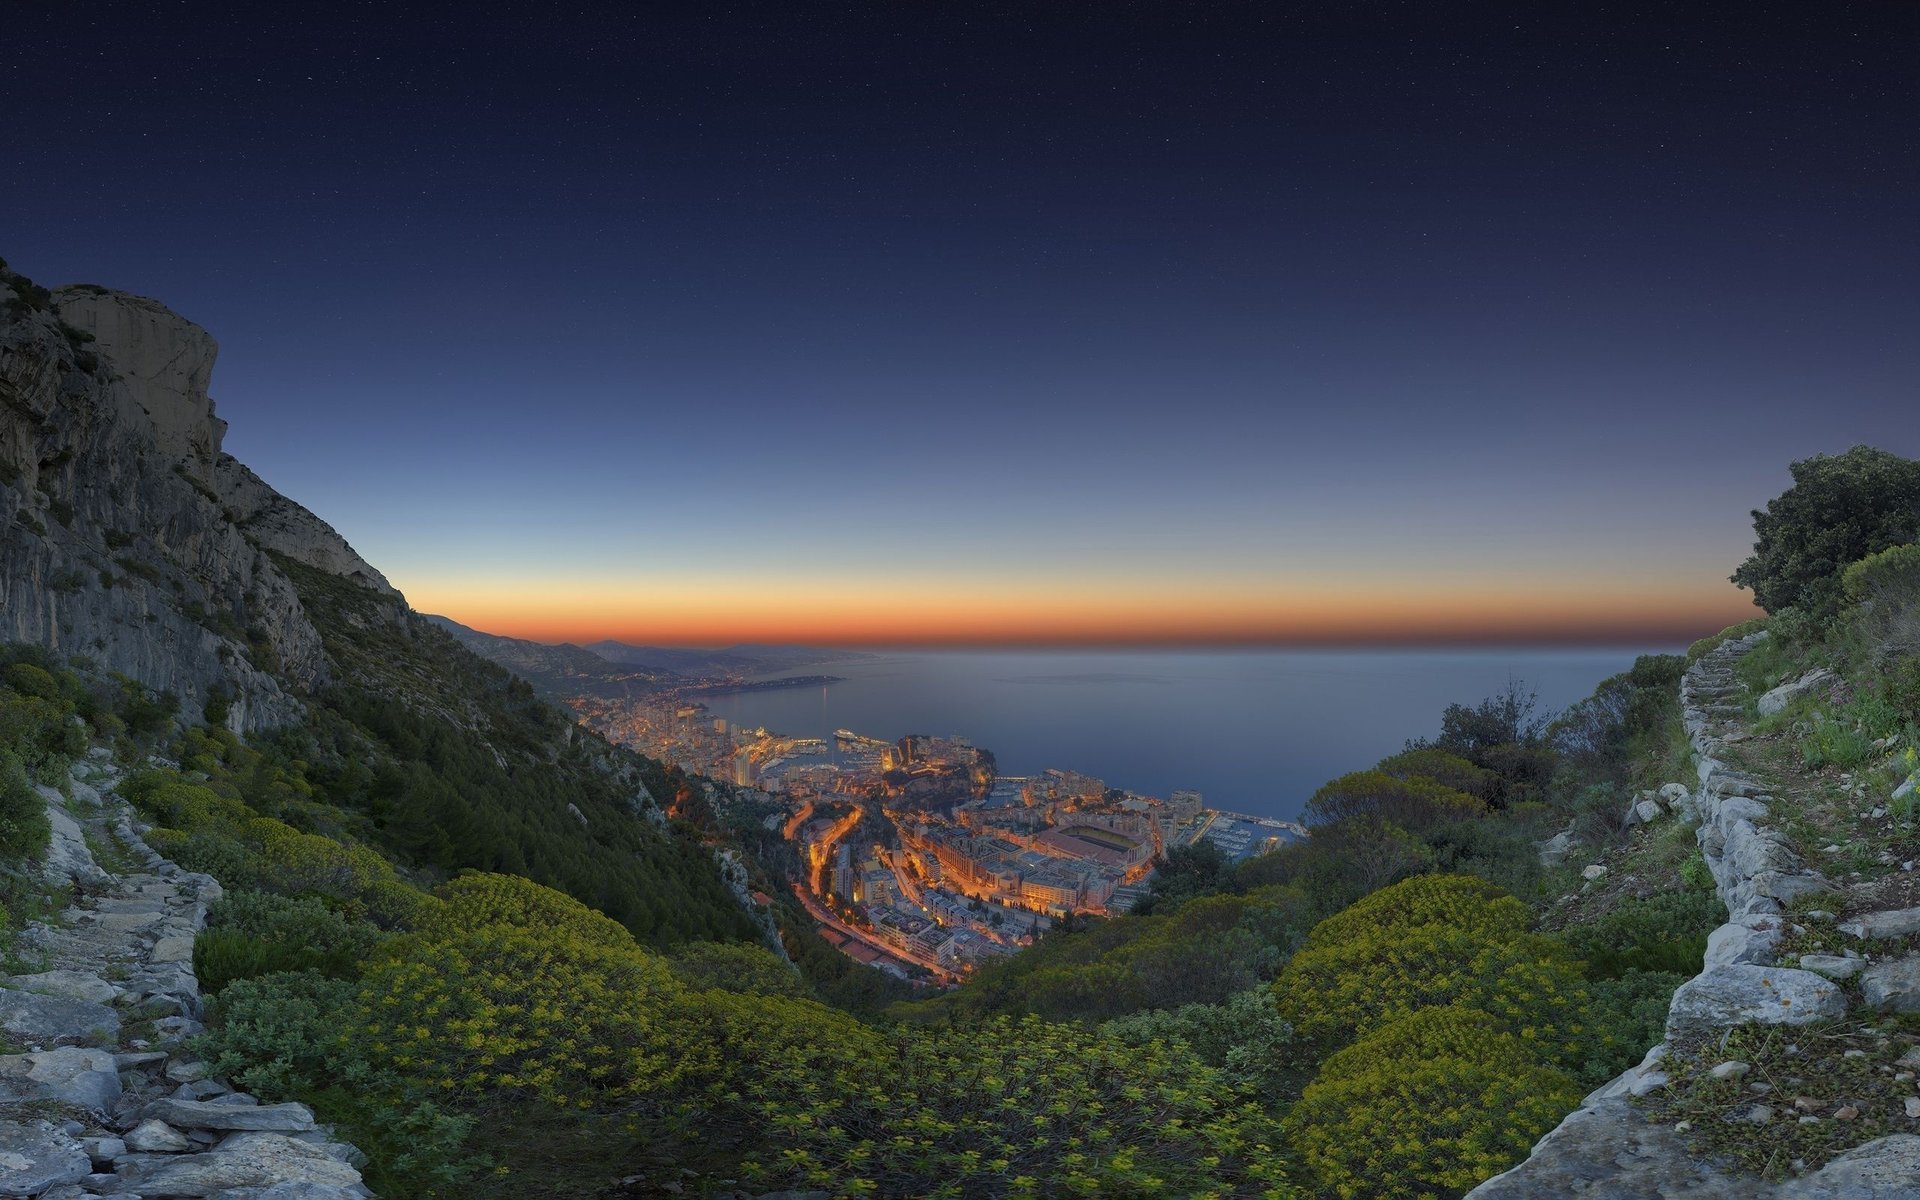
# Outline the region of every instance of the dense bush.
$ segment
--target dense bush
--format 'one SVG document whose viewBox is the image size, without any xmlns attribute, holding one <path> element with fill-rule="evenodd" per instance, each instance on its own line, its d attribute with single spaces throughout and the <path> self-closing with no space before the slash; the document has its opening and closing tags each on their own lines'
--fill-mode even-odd
<svg viewBox="0 0 1920 1200">
<path fill-rule="evenodd" d="M 51 831 L 42 798 L 35 789 L 21 760 L 9 750 L 0 749 L 0 860 L 16 861 L 43 853 L 49 843 Z"/>
<path fill-rule="evenodd" d="M 1229 1079 L 1259 1095 L 1279 1095 L 1296 1068 L 1291 1051 L 1292 1027 L 1281 1017 L 1277 1001 L 1270 988 L 1260 987 L 1238 993 L 1219 1004 L 1192 1004 L 1169 1010 L 1152 1010 L 1110 1022 L 1103 1027 L 1107 1035 L 1135 1048 L 1159 1041 L 1184 1045 L 1208 1066 L 1220 1068 Z"/>
<path fill-rule="evenodd" d="M 312 971 L 343 980 L 357 975 L 359 963 L 370 954 L 383 935 L 367 922 L 351 920 L 313 897 L 287 897 L 264 892 L 242 891 L 230 892 L 210 909 L 207 928 L 196 940 L 194 949 L 196 973 L 206 991 L 216 992 L 234 980 L 278 972 Z"/>
<path fill-rule="evenodd" d="M 1871 644 L 1871 657 L 1889 670 L 1914 669 L 1915 660 L 1920 657 L 1920 545 L 1902 545 L 1873 554 L 1848 566 L 1842 576 L 1844 592 L 1855 605 L 1862 631 Z"/>
<path fill-rule="evenodd" d="M 1731 581 L 1754 592 L 1755 603 L 1772 613 L 1793 605 L 1823 619 L 1837 611 L 1842 598 L 1841 576 L 1846 567 L 1880 551 L 1920 540 L 1920 463 L 1866 446 L 1858 446 L 1840 455 L 1819 455 L 1790 464 L 1793 485 L 1752 514 L 1756 537 L 1753 554 L 1734 571 Z"/>
<path fill-rule="evenodd" d="M 1658 894 L 1643 898 L 1623 898 L 1601 917 L 1567 929 L 1561 935 L 1574 955 L 1587 962 L 1589 978 L 1612 979 L 1633 971 L 1671 972 L 1691 976 L 1701 968 L 1708 934 L 1725 920 L 1725 908 L 1710 887 Z"/>
<path fill-rule="evenodd" d="M 1405 780 L 1424 778 L 1483 800 L 1491 799 L 1497 793 L 1498 779 L 1493 773 L 1465 758 L 1442 749 L 1429 747 L 1408 750 L 1381 760 L 1374 770 Z"/>
<path fill-rule="evenodd" d="M 1421 775 L 1397 776 L 1377 769 L 1343 775 L 1319 788 L 1306 804 L 1305 815 L 1309 824 L 1325 824 L 1348 819 L 1380 819 L 1404 829 L 1418 830 L 1444 821 L 1485 812 L 1485 801 Z"/>
<path fill-rule="evenodd" d="M 1576 963 L 1558 941 L 1525 932 L 1530 917 L 1524 905 L 1480 880 L 1461 876 L 1422 876 L 1380 891 L 1318 925 L 1273 984 L 1281 1012 L 1303 1037 L 1331 1050 L 1429 1006 L 1457 1004 L 1482 1010 L 1551 1057 L 1566 1057 L 1581 1034 L 1585 992 Z"/>
<path fill-rule="evenodd" d="M 360 990 L 360 1035 L 372 1053 L 409 1079 L 461 1101 L 494 1103 L 517 1094 L 557 1105 L 587 1108 L 612 1099 L 662 1094 L 697 1063 L 697 1047 L 688 1044 L 681 1022 L 684 990 L 659 956 L 639 946 L 625 928 L 569 898 L 519 877 L 475 875 L 448 886 L 444 905 L 417 931 L 387 940 L 367 965 Z"/>
<path fill-rule="evenodd" d="M 1582 1090 L 1565 1074 L 1542 1064 L 1531 1046 L 1470 1009 L 1441 1005 L 1388 1024 L 1329 1060 L 1287 1115 L 1285 1125 L 1291 1146 L 1323 1190 L 1344 1200 L 1409 1200 L 1456 1196 L 1524 1157 L 1531 1144 L 1578 1102 Z"/>
<path fill-rule="evenodd" d="M 673 951 L 669 958 L 669 969 L 689 988 L 702 991 L 716 989 L 737 993 L 770 996 L 807 996 L 809 989 L 793 966 L 760 947 L 734 943 L 697 942 L 685 944 Z"/>
<path fill-rule="evenodd" d="M 963 989 L 932 1000 L 895 1007 L 896 1014 L 911 1020 L 972 1020 L 991 1015 L 1030 1013 L 1058 1020 L 1102 1021 L 1153 1008 L 1172 1008 L 1191 1003 L 1216 1004 L 1271 977 L 1306 925 L 1297 889 L 1269 886 L 1242 893 L 1199 897 L 1167 914 L 1099 921 L 1057 929 L 1018 955 L 983 966 Z"/>
<path fill-rule="evenodd" d="M 1269 1118 L 1230 1083 L 1182 1048 L 1157 1042 L 1135 1047 L 1075 1026 L 1002 1018 L 966 1032 L 901 1033 L 879 1055 L 857 1040 L 824 1071 L 816 1037 L 788 1059 L 765 1061 L 735 1082 L 742 1112 L 770 1130 L 770 1146 L 748 1158 L 747 1175 L 759 1187 L 832 1188 L 839 1194 L 959 1198 L 1073 1195 L 1135 1196 L 1257 1194 L 1280 1173 L 1279 1133 Z"/>
</svg>

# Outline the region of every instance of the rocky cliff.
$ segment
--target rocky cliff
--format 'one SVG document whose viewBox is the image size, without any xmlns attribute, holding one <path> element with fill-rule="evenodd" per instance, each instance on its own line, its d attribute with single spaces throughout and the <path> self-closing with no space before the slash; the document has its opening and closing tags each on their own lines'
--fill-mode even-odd
<svg viewBox="0 0 1920 1200">
<path fill-rule="evenodd" d="M 382 594 L 398 595 L 336 532 L 221 451 L 225 426 L 208 393 L 218 346 L 207 332 L 153 300 L 88 285 L 46 291 L 0 265 L 0 641 L 36 642 L 178 697 L 189 716 L 208 710 L 209 699 L 226 699 L 224 721 L 238 732 L 289 722 L 302 714 L 301 694 L 324 682 L 328 668 L 320 638 L 276 556 L 300 562 Z"/>
</svg>

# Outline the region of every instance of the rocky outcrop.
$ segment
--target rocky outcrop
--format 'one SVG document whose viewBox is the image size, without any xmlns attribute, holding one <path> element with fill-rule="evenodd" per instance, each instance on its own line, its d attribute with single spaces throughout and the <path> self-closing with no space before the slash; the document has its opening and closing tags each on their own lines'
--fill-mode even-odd
<svg viewBox="0 0 1920 1200">
<path fill-rule="evenodd" d="M 302 716 L 300 694 L 324 682 L 328 669 L 321 641 L 276 553 L 390 594 L 391 586 L 318 518 L 277 493 L 220 450 L 225 429 L 207 392 L 218 347 L 209 334 L 155 301 L 95 287 L 62 288 L 50 296 L 0 269 L 0 641 L 32 642 L 180 698 L 184 714 L 197 719 L 215 696 L 227 700 L 211 710 L 239 732 L 282 724 Z"/>
<path fill-rule="evenodd" d="M 1783 711 L 1795 698 L 1837 678 L 1832 670 L 1825 668 L 1817 668 L 1806 673 L 1797 679 L 1780 685 L 1762 695 L 1756 702 L 1756 710 L 1760 716 L 1771 716 Z"/>
<path fill-rule="evenodd" d="M 399 595 L 383 575 L 358 554 L 336 531 L 307 509 L 275 491 L 247 467 L 229 455 L 221 454 L 214 465 L 213 486 L 228 512 L 251 541 L 262 548 L 389 595 Z"/>
<path fill-rule="evenodd" d="M 264 1104 L 216 1079 L 188 1051 L 184 1040 L 200 1030 L 201 997 L 191 961 L 192 940 L 222 890 L 210 876 L 185 871 L 145 846 L 127 808 L 111 791 L 118 772 L 98 757 L 75 768 L 71 802 L 49 787 L 42 792 L 49 808 L 140 866 L 117 873 L 103 870 L 83 841 L 84 862 L 66 882 L 86 881 L 75 905 L 52 921 L 31 923 L 19 938 L 15 956 L 42 956 L 50 968 L 0 980 L 0 1010 L 34 1013 L 32 1024 L 12 1034 L 24 1051 L 0 1056 L 0 1197 L 214 1197 L 220 1200 L 363 1200 L 369 1195 L 357 1168 L 364 1156 L 317 1124 L 311 1110 L 301 1104 Z"/>
<path fill-rule="evenodd" d="M 1689 668 L 1681 684 L 1683 720 L 1695 753 L 1699 786 L 1685 801 L 1673 805 L 1699 820 L 1696 837 L 1730 919 L 1710 936 L 1702 972 L 1677 990 L 1669 1010 L 1668 1041 L 1697 1040 L 1741 1023 L 1799 1024 L 1845 1016 L 1847 995 L 1821 973 L 1775 962 L 1787 901 L 1832 885 L 1804 865 L 1768 820 L 1773 802 L 1763 781 L 1730 769 L 1721 760 L 1730 726 L 1744 712 L 1732 664 L 1767 634 L 1726 641 Z M 1530 1200 L 1571 1195 L 1589 1200 L 1660 1200 L 1680 1196 L 1705 1200 L 1914 1200 L 1920 1197 L 1920 1136 L 1896 1133 L 1851 1149 L 1810 1174 L 1777 1185 L 1732 1174 L 1692 1155 L 1674 1129 L 1647 1121 L 1631 1100 L 1668 1086 L 1663 1044 L 1653 1048 L 1641 1063 L 1585 1098 L 1581 1107 L 1537 1143 L 1526 1161 L 1468 1192 L 1469 1200 Z"/>
</svg>

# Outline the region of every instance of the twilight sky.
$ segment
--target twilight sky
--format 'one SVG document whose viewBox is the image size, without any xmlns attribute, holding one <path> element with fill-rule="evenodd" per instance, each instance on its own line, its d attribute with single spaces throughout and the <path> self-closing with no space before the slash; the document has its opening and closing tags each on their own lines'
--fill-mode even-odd
<svg viewBox="0 0 1920 1200">
<path fill-rule="evenodd" d="M 1920 4 L 810 4 L 94 3 L 9 5 L 0 50 L 8 81 L 0 253 L 40 283 L 94 281 L 158 297 L 212 331 L 224 347 L 213 385 L 235 455 L 334 524 L 422 609 L 519 636 L 664 642 L 1030 640 L 1672 640 L 1752 615 L 1725 577 L 1751 543 L 1747 512 L 1785 487 L 1789 460 L 1865 442 L 1920 456 Z"/>
</svg>

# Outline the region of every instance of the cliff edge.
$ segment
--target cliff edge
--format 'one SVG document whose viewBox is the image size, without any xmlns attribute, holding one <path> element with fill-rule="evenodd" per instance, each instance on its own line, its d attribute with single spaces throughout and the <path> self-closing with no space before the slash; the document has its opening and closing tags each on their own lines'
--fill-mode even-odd
<svg viewBox="0 0 1920 1200">
<path fill-rule="evenodd" d="M 320 637 L 276 556 L 296 561 L 397 599 L 391 585 L 322 520 L 277 492 L 220 448 L 227 425 L 216 415 L 209 389 L 218 346 L 210 334 L 157 301 L 87 284 L 48 291 L 0 265 L 0 640 L 37 643 L 179 698 L 184 709 L 242 732 L 295 721 L 304 711 L 299 697 L 325 681 L 328 668 Z"/>
</svg>

